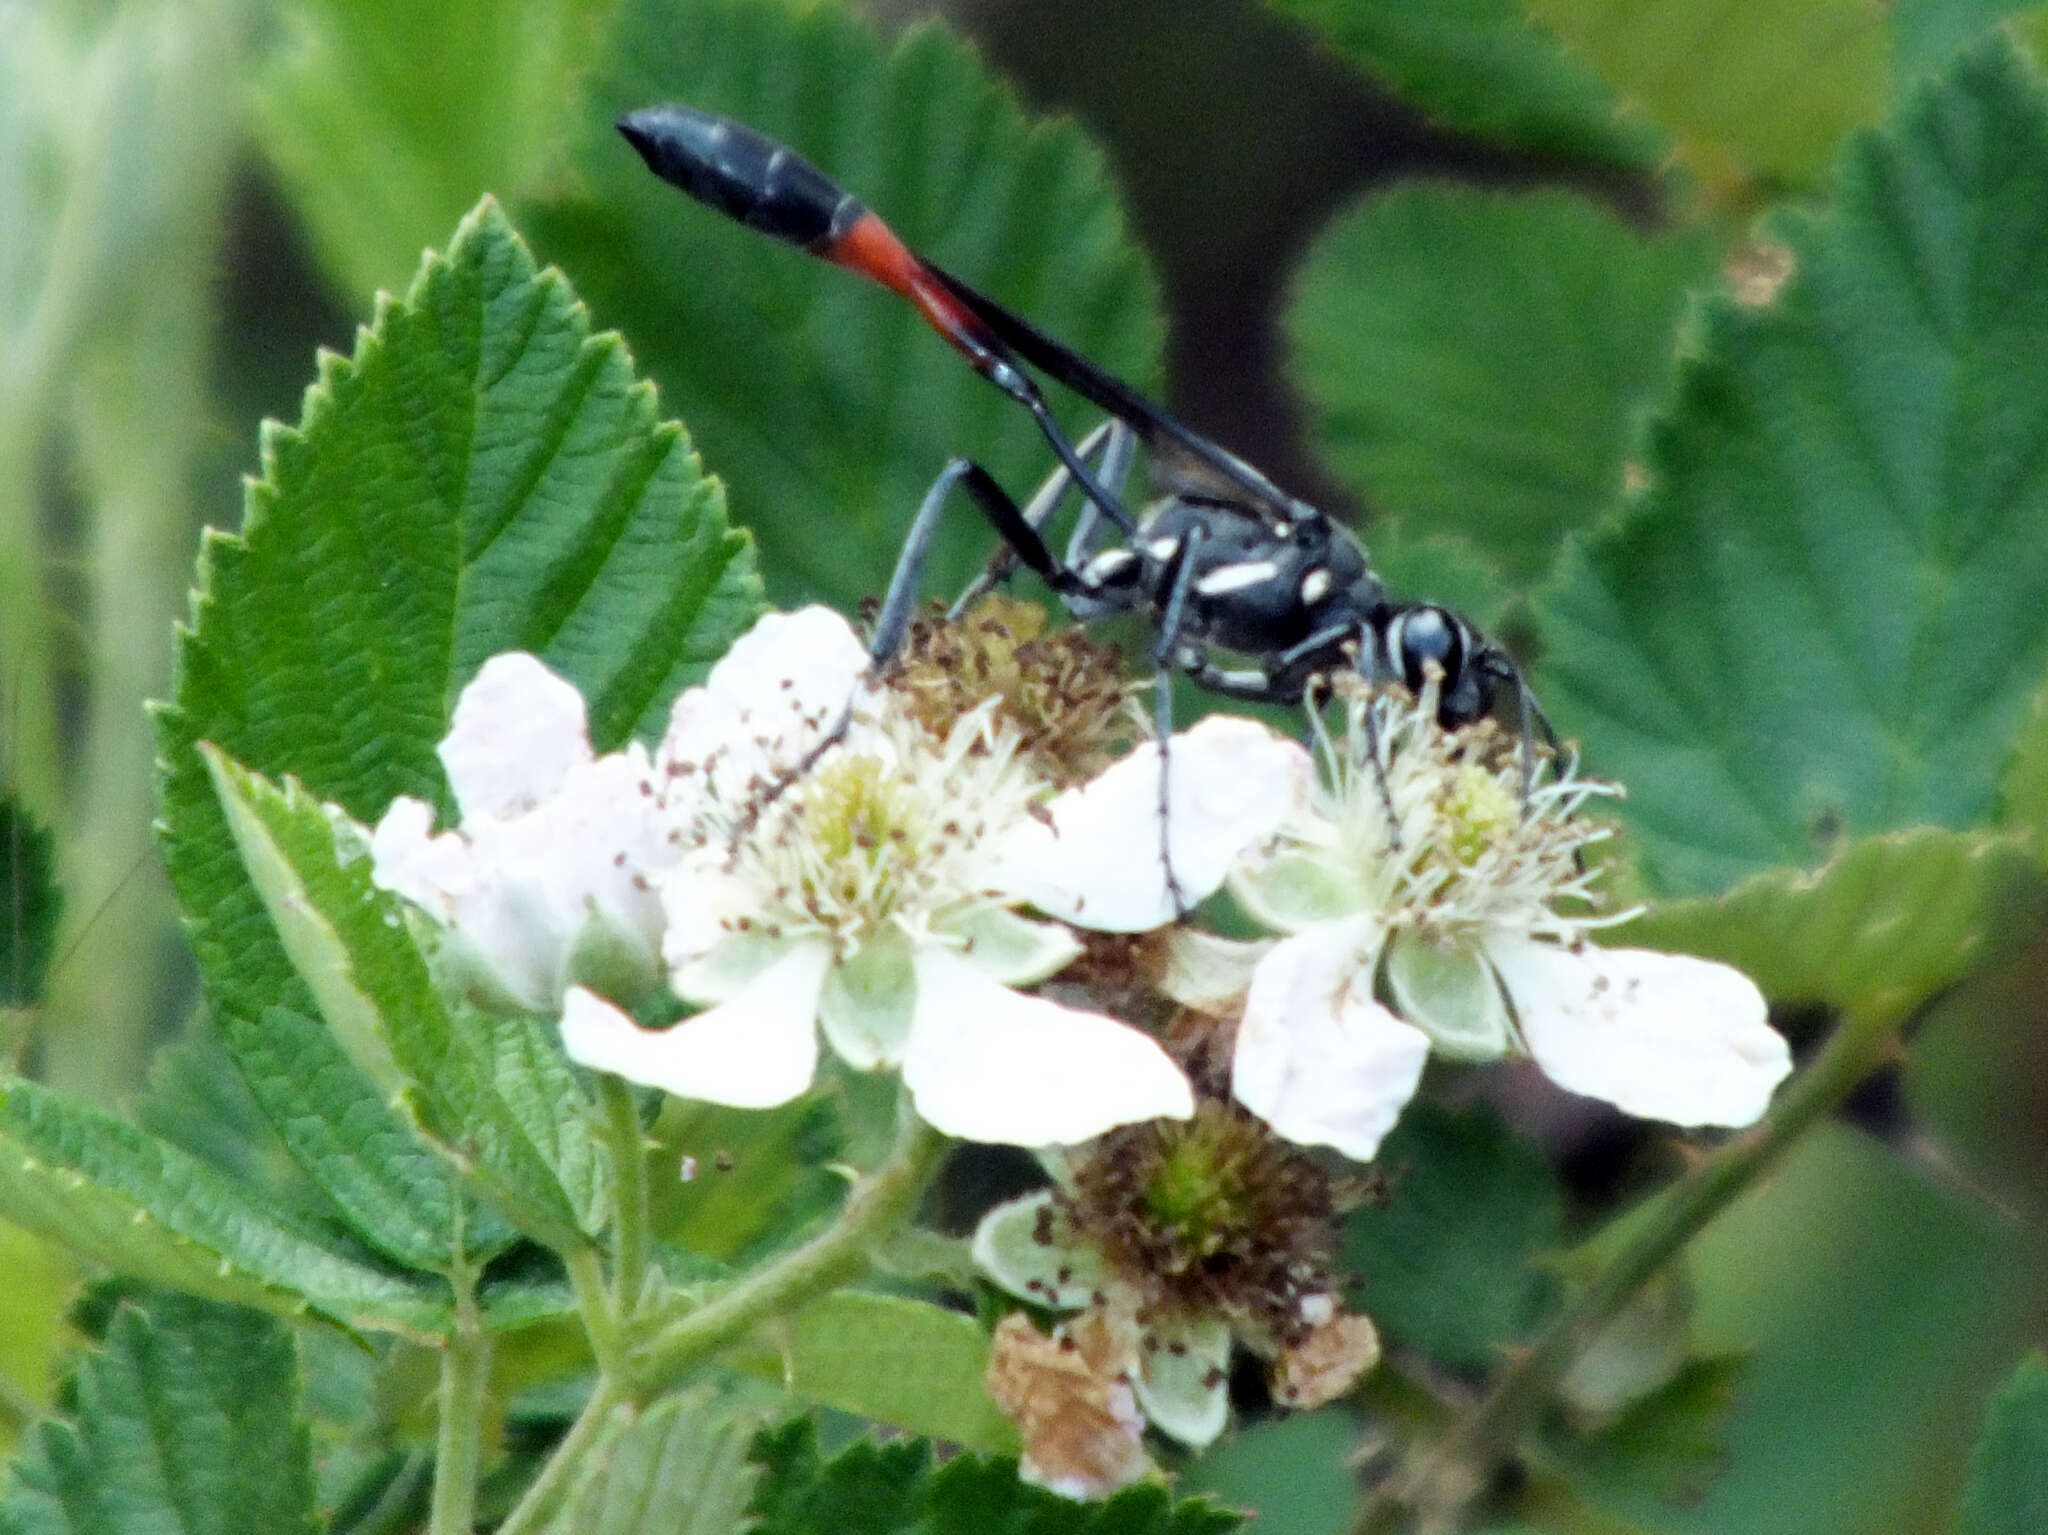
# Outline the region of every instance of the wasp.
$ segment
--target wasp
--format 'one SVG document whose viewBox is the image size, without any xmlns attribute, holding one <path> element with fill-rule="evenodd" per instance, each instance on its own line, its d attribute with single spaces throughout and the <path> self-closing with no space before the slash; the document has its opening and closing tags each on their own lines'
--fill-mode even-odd
<svg viewBox="0 0 2048 1535">
<path fill-rule="evenodd" d="M 957 612 L 1019 562 L 1036 574 L 1079 622 L 1138 612 L 1154 626 L 1155 724 L 1162 743 L 1172 734 L 1170 674 L 1184 672 L 1205 690 L 1239 700 L 1299 705 L 1326 679 L 1350 668 L 1370 684 L 1401 683 L 1414 693 L 1435 678 L 1439 724 L 1452 729 L 1475 723 L 1511 695 L 1524 751 L 1524 785 L 1533 783 L 1532 738 L 1561 756 L 1556 735 L 1511 656 L 1459 614 L 1437 603 L 1392 600 L 1353 535 L 1074 350 L 907 247 L 878 215 L 791 149 L 736 121 L 684 105 L 666 104 L 629 112 L 616 127 L 658 177 L 747 227 L 867 278 L 903 297 L 979 374 L 1031 415 L 1059 466 L 1025 506 L 971 458 L 956 458 L 940 473 L 912 524 L 875 622 L 870 647 L 878 666 L 894 655 L 908 631 L 930 542 L 952 497 L 964 494 L 1003 542 L 997 557 L 954 607 Z M 1032 369 L 1098 407 L 1109 419 L 1077 444 L 1059 427 Z M 1136 515 L 1124 504 L 1121 487 L 1140 448 L 1158 497 Z M 1083 505 L 1063 552 L 1055 554 L 1044 531 L 1068 493 L 1077 489 Z M 1167 774 L 1161 773 L 1162 841 Z"/>
</svg>

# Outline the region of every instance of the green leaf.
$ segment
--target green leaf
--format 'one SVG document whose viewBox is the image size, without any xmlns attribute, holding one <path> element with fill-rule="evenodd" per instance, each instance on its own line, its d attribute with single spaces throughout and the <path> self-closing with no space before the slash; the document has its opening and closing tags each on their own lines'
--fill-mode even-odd
<svg viewBox="0 0 2048 1535">
<path fill-rule="evenodd" d="M 1457 1369 L 1488 1370 L 1539 1318 L 1555 1290 L 1551 1276 L 1532 1261 L 1556 1245 L 1561 1235 L 1561 1195 L 1541 1151 L 1489 1110 L 1449 1111 L 1426 1101 L 1411 1103 L 1375 1158 L 1389 1182 L 1385 1203 L 1362 1206 L 1347 1221 L 1341 1266 L 1358 1277 L 1354 1306 L 1370 1316 L 1389 1341 L 1420 1350 L 1441 1364 Z"/>
<path fill-rule="evenodd" d="M 1554 192 L 1508 194 L 1445 185 L 1421 185 L 1384 193 L 1338 221 L 1319 239 L 1299 279 L 1286 322 L 1302 385 L 1316 411 L 1316 446 L 1358 495 L 1414 527 L 1461 536 L 1499 561 L 1513 580 L 1526 585 L 1551 567 L 1563 533 L 1592 521 L 1617 499 L 1637 413 L 1669 372 L 1686 287 L 1707 275 L 1712 252 L 1698 237 L 1643 239 L 1606 211 L 1578 197 Z"/>
<path fill-rule="evenodd" d="M 1826 1005 L 1869 1020 L 1900 1020 L 1930 997 L 2034 932 L 2044 909 L 2042 884 L 2034 862 L 2016 839 L 1922 828 L 1853 843 L 1817 872 L 1778 870 L 1756 876 L 1716 899 L 1697 898 L 1661 904 L 1610 935 L 1614 942 L 1690 953 L 1727 962 L 1749 975 L 1775 1003 Z"/>
<path fill-rule="evenodd" d="M 2048 1527 L 2048 1360 L 2038 1353 L 2025 1358 L 1990 1402 L 1975 1450 L 1959 1523 L 1960 1535 L 2034 1535 Z"/>
<path fill-rule="evenodd" d="M 1630 1407 L 1595 1437 L 1577 1442 L 1554 1436 L 1550 1450 L 1581 1475 L 1593 1470 L 1608 1483 L 1631 1482 L 1651 1488 L 1657 1495 L 1675 1502 L 1696 1503 L 1710 1481 L 1726 1467 L 1730 1453 L 1725 1442 L 1726 1422 L 1749 1358 L 1748 1353 L 1731 1353 L 1689 1359 L 1666 1384 Z"/>
<path fill-rule="evenodd" d="M 299 1362 L 289 1330 L 275 1318 L 180 1296 L 162 1295 L 119 1309 L 101 1352 L 81 1363 L 74 1385 L 75 1417 L 40 1424 L 17 1462 L 0 1510 L 0 1530 L 7 1535 L 149 1535 L 162 1531 L 202 1531 L 209 1535 L 309 1535 L 316 1527 L 309 1433 L 299 1405 Z"/>
<path fill-rule="evenodd" d="M 1681 367 L 1675 397 L 1650 434 L 1646 492 L 1570 560 L 1545 601 L 1543 696 L 1562 727 L 1584 733 L 1590 765 L 1630 786 L 1624 810 L 1652 885 L 1673 894 L 1715 890 L 1761 868 L 1814 861 L 1840 838 L 1925 822 L 1963 829 L 1990 816 L 2009 749 L 2048 659 L 2048 459 L 2048 262 L 2048 99 L 2005 46 L 1975 52 L 1939 90 L 1918 94 L 1884 134 L 1861 137 L 1846 154 L 1832 211 L 1778 222 L 1794 274 L 1768 306 L 1709 305 L 1701 354 Z"/>
<path fill-rule="evenodd" d="M 60 1243 L 10 1222 L 0 1222 L 0 1273 L 6 1274 L 6 1286 L 0 1290 L 0 1390 L 5 1390 L 16 1405 L 14 1420 L 0 1427 L 0 1452 L 11 1455 L 29 1429 L 30 1404 L 46 1404 L 59 1380 L 62 1363 L 77 1343 L 67 1324 L 67 1308 L 77 1293 L 80 1264 Z"/>
<path fill-rule="evenodd" d="M 1021 498 L 1052 462 L 1026 415 L 967 368 L 900 299 L 731 223 L 656 180 L 610 126 L 622 111 L 670 99 L 735 116 L 790 144 L 886 219 L 910 245 L 1113 371 L 1144 385 L 1156 381 L 1162 333 L 1156 288 L 1125 230 L 1100 159 L 1070 122 L 1032 127 L 966 47 L 932 26 L 911 30 L 892 48 L 847 9 L 770 0 L 626 0 L 612 50 L 597 72 L 575 161 L 588 198 L 557 201 L 530 214 L 536 240 L 622 328 L 729 484 L 736 516 L 756 533 L 777 602 L 819 597 L 846 606 L 883 588 L 922 496 L 951 456 L 972 456 Z M 955 591 L 994 547 L 984 523 L 963 505 L 934 550 L 926 588 Z M 1090 412 L 1058 404 L 1070 428 L 1093 425 Z"/>
<path fill-rule="evenodd" d="M 2000 791 L 1999 824 L 2022 830 L 2029 836 L 2037 858 L 2048 865 L 2048 685 L 2036 691 L 2003 773 Z"/>
<path fill-rule="evenodd" d="M 348 1112 L 368 1095 L 404 1093 L 421 1129 L 447 1151 L 521 1228 L 561 1246 L 599 1219 L 600 1179 L 584 1101 L 557 1049 L 538 1038 L 533 1020 L 494 1018 L 444 999 L 411 936 L 401 899 L 374 886 L 365 849 L 345 846 L 330 815 L 289 779 L 282 791 L 199 743 L 245 863 L 290 959 L 358 1071 L 346 1072 L 343 1050 L 326 1051 L 326 1064 L 344 1083 L 314 1103 L 334 1120 L 322 1138 L 346 1133 Z M 330 1191 L 377 1232 L 378 1245 L 435 1254 L 434 1231 L 447 1232 L 450 1193 L 409 1160 L 401 1137 L 379 1147 L 363 1146 Z M 304 1032 L 282 1008 L 267 1008 L 261 1025 L 280 1024 L 289 1035 Z M 316 1178 L 338 1170 L 324 1159 L 306 1169 Z M 368 1161 L 376 1150 L 400 1152 L 400 1160 Z M 260 1056 L 244 1067 L 253 1080 L 266 1066 Z"/>
<path fill-rule="evenodd" d="M 149 1062 L 146 1090 L 134 1106 L 133 1120 L 145 1131 L 184 1150 L 268 1202 L 301 1211 L 316 1221 L 346 1221 L 345 1215 L 296 1162 L 277 1128 L 270 1122 L 220 1035 L 218 1015 L 203 1011 L 192 1016 L 181 1036 L 156 1050 Z"/>
<path fill-rule="evenodd" d="M 807 1094 L 790 1103 L 765 1110 L 739 1109 L 667 1096 L 651 1135 L 657 1147 L 649 1172 L 652 1229 L 665 1241 L 702 1257 L 736 1263 L 783 1243 L 837 1207 L 845 1192 L 845 1182 L 832 1165 L 848 1158 L 831 1099 Z M 682 1176 L 683 1158 L 692 1162 L 690 1177 Z"/>
<path fill-rule="evenodd" d="M 12 794 L 0 794 L 0 1007 L 29 1007 L 40 1001 L 53 951 L 57 925 L 62 909 L 62 893 L 56 882 L 53 833 L 36 823 L 24 807 Z"/>
<path fill-rule="evenodd" d="M 558 1535 L 729 1535 L 746 1527 L 746 1510 L 761 1472 L 748 1458 L 759 1423 L 701 1390 L 662 1399 L 621 1429 L 589 1457 L 551 1526 Z"/>
<path fill-rule="evenodd" d="M 1172 1500 L 1163 1485 L 1143 1483 L 1096 1503 L 1079 1503 L 1017 1480 L 1014 1462 L 961 1455 L 934 1470 L 930 1446 L 922 1441 L 881 1445 L 859 1440 L 827 1462 L 819 1454 L 811 1420 L 798 1419 L 756 1438 L 752 1456 L 766 1471 L 753 1506 L 759 1535 L 811 1535 L 828 1530 L 837 1535 L 985 1535 L 999 1530 L 1011 1535 L 1226 1535 L 1243 1521 L 1243 1516 L 1203 1499 Z"/>
<path fill-rule="evenodd" d="M 295 1315 L 309 1306 L 360 1331 L 387 1331 L 428 1338 L 438 1335 L 449 1317 L 446 1288 L 381 1268 L 345 1248 L 294 1212 L 265 1202 L 196 1158 L 101 1111 L 77 1104 L 30 1082 L 7 1083 L 0 1107 L 0 1215 L 51 1237 L 115 1271 L 216 1299 Z"/>
<path fill-rule="evenodd" d="M 1622 96 L 1675 135 L 1694 158 L 1714 170 L 1723 159 L 1749 175 L 1798 182 L 1820 171 L 1845 133 L 1879 117 L 1886 97 L 1890 46 L 1884 7 L 1867 0 L 1757 0 L 1703 5 L 1697 0 L 1522 0 L 1528 11 Z"/>
<path fill-rule="evenodd" d="M 766 1348 L 729 1354 L 728 1363 L 781 1385 L 796 1399 L 844 1411 L 903 1430 L 945 1440 L 980 1452 L 1015 1452 L 1016 1428 L 992 1403 L 984 1385 L 989 1353 L 988 1338 L 973 1317 L 908 1298 L 845 1290 L 823 1298 L 773 1330 Z"/>
<path fill-rule="evenodd" d="M 410 1266 L 446 1271 L 454 1257 L 457 1196 L 452 1168 L 418 1139 L 411 1126 L 352 1064 L 331 1031 L 318 1020 L 281 1007 L 268 1009 L 255 1023 L 223 1013 L 221 1026 L 234 1037 L 234 1051 L 250 1088 L 300 1166 L 334 1202 L 356 1232 L 388 1256 Z M 477 1208 L 462 1212 L 461 1245 L 473 1263 L 483 1261 L 513 1238 L 510 1228 Z"/>
<path fill-rule="evenodd" d="M 1725 1428 L 1727 1464 L 1696 1505 L 1675 1510 L 1665 1492 L 1631 1477 L 1611 1488 L 1590 1474 L 1575 1478 L 1571 1490 L 1595 1510 L 1579 1527 L 1708 1532 L 1821 1535 L 1899 1535 L 1939 1528 L 1956 1495 L 1973 1403 L 2007 1372 L 2037 1311 L 2038 1249 L 1981 1201 L 1944 1189 L 1865 1131 L 1840 1123 L 1819 1125 L 1704 1231 L 1686 1252 L 1695 1287 L 1698 1336 L 1708 1350 L 1755 1349 Z"/>
<path fill-rule="evenodd" d="M 1178 1472 L 1176 1483 L 1184 1492 L 1208 1494 L 1228 1505 L 1256 1510 L 1257 1518 L 1250 1528 L 1272 1535 L 1316 1535 L 1348 1529 L 1360 1497 L 1355 1460 L 1363 1442 L 1359 1421 L 1347 1411 L 1332 1410 L 1294 1413 L 1244 1425 Z"/>
<path fill-rule="evenodd" d="M 1308 27 L 1344 57 L 1413 102 L 1445 126 L 1490 137 L 1537 152 L 1601 160 L 1638 169 L 1651 169 L 1666 153 L 1664 133 L 1639 114 L 1631 112 L 1600 77 L 1527 18 L 1515 0 L 1289 0 L 1274 0 L 1277 9 Z"/>
<path fill-rule="evenodd" d="M 465 221 L 447 255 L 430 258 L 404 301 L 386 301 L 350 360 L 327 356 L 298 430 L 267 429 L 264 478 L 250 487 L 244 534 L 209 536 L 175 703 L 162 711 L 164 856 L 214 1001 L 249 1033 L 274 1005 L 308 1017 L 317 1011 L 246 872 L 196 745 L 201 739 L 272 777 L 295 774 L 309 793 L 373 821 L 400 792 L 442 798 L 443 780 L 434 752 L 461 686 L 492 653 L 531 649 L 583 690 L 601 750 L 660 725 L 677 690 L 700 677 L 759 606 L 749 553 L 677 427 L 657 422 L 652 390 L 636 382 L 616 336 L 592 336 L 585 313 L 557 274 L 542 272 L 492 204 Z"/>
<path fill-rule="evenodd" d="M 251 96 L 256 139 L 311 233 L 325 263 L 344 291 L 365 292 L 402 283 L 421 251 L 487 191 L 503 192 L 530 182 L 562 129 L 576 73 L 586 65 L 606 7 L 597 0 L 449 0 L 427 7 L 401 0 L 293 0 L 279 8 L 273 50 Z"/>
<path fill-rule="evenodd" d="M 1509 578 L 1497 561 L 1481 554 L 1467 539 L 1423 530 L 1417 523 L 1396 519 L 1376 520 L 1366 534 L 1372 565 L 1392 593 L 1442 603 L 1465 615 L 1484 632 L 1495 633 L 1510 604 Z"/>
<path fill-rule="evenodd" d="M 2032 7 L 2039 0 L 1901 0 L 1888 7 L 1896 76 L 1907 81 L 1947 68 L 1956 55 L 2004 17 Z"/>
</svg>

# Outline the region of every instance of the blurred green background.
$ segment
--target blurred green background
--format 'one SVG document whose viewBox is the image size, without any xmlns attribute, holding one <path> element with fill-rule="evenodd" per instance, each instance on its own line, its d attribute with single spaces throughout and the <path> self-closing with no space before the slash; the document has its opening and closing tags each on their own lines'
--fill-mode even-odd
<svg viewBox="0 0 2048 1535">
<path fill-rule="evenodd" d="M 2012 5 L 1790 6 L 1776 44 L 1802 66 L 1763 85 L 1798 106 L 1759 153 L 1589 41 L 1572 54 L 1668 108 L 1663 126 L 1521 48 L 1538 32 L 1509 4 L 962 0 L 950 7 L 551 3 L 0 3 L 0 775 L 57 835 L 66 912 L 47 1004 L 13 1020 L 17 1058 L 52 1084 L 106 1103 L 131 1103 L 199 1000 L 150 847 L 153 745 L 142 704 L 164 696 L 202 524 L 235 527 L 262 417 L 295 421 L 319 346 L 339 350 L 480 194 L 491 191 L 651 373 L 760 538 L 772 597 L 850 600 L 878 590 L 918 489 L 954 452 L 973 452 L 1021 490 L 1039 462 L 1029 431 L 883 298 L 724 229 L 651 183 L 605 126 L 612 110 L 666 94 L 753 107 L 947 264 L 1150 389 L 1191 423 L 1360 529 L 1398 587 L 1462 602 L 1522 641 L 1535 635 L 1526 604 L 1575 505 L 1583 526 L 1623 491 L 1625 447 L 1684 339 L 1679 295 L 1755 255 L 1743 233 L 1757 208 L 1818 189 L 1836 142 Z M 1583 1464 L 1538 1529 L 1873 1535 L 1949 1529 L 1983 1401 L 2025 1347 L 2048 1337 L 2048 947 L 2024 932 L 1919 1017 L 1903 1060 L 1707 1233 L 1690 1264 L 1700 1344 L 1748 1354 L 1717 1447 L 1669 1446 L 1670 1478 Z M 1472 480 L 1445 484 L 1423 440 L 1384 430 L 1400 379 L 1362 406 L 1341 393 L 1346 265 L 1402 283 L 1362 323 L 1388 342 L 1472 324 L 1472 356 L 1543 304 L 1431 232 L 1432 203 L 1401 201 L 1420 182 L 1559 195 L 1559 248 L 1630 241 L 1578 310 L 1607 328 L 1597 358 L 1532 328 L 1503 366 L 1521 393 L 1474 388 Z M 1291 1535 L 1342 1529 L 1370 1413 L 1257 1422 L 1187 1474 Z M 1580 1235 L 1678 1160 L 1668 1142 L 1560 1104 L 1510 1073 L 1483 1085 L 1564 1173 L 1560 1235 Z M 27 1406 L 43 1396 L 69 1274 L 41 1244 L 9 1231 L 0 1364 Z M 1713 6 L 1693 6 L 1699 57 L 1743 45 Z M 934 587 L 957 581 L 984 549 L 964 535 L 938 559 Z M 1892 66 L 1876 84 L 1824 69 L 1882 45 Z M 1435 282 L 1460 302 L 1423 319 L 1397 306 Z M 1573 368 L 1617 383 L 1608 394 L 1572 396 Z M 972 54 L 925 30 L 883 46 L 936 14 Z M 1571 4 L 1527 8 L 1574 37 Z M 1029 130 L 1000 92 L 1064 127 Z"/>
</svg>

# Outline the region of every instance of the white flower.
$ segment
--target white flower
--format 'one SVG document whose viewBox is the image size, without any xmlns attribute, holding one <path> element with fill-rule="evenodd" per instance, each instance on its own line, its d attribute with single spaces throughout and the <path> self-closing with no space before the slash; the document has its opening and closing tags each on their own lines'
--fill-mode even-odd
<svg viewBox="0 0 2048 1535">
<path fill-rule="evenodd" d="M 1033 1146 L 1078 1141 L 1119 1123 L 1192 1112 L 1185 1076 L 1150 1038 L 1112 1019 L 1017 992 L 1061 970 L 1080 950 L 1064 926 L 1018 915 L 1027 900 L 1075 921 L 1122 930 L 1156 926 L 1176 915 L 1157 846 L 1158 752 L 1145 747 L 1089 785 L 1054 798 L 989 703 L 962 716 L 942 740 L 916 722 L 893 695 L 863 683 L 869 659 L 844 620 L 818 608 L 763 619 L 699 688 L 682 696 L 656 760 L 657 794 L 677 861 L 654 872 L 667 922 L 663 948 L 674 990 L 707 1010 L 662 1033 L 645 1032 L 597 997 L 572 992 L 564 1018 L 565 1043 L 576 1060 L 684 1095 L 750 1108 L 784 1102 L 809 1087 L 818 1063 L 818 1032 L 855 1069 L 899 1068 L 921 1115 L 938 1129 L 967 1138 Z M 1223 720 L 1174 740 L 1175 867 L 1183 889 L 1206 894 L 1245 845 L 1267 835 L 1287 806 L 1270 765 L 1294 750 L 1259 726 Z M 1152 838 L 1144 854 L 1104 860 L 1100 822 L 1120 816 L 1140 824 L 1119 829 L 1125 847 Z"/>
<path fill-rule="evenodd" d="M 1433 692 L 1409 704 L 1351 695 L 1343 741 L 1321 741 L 1325 778 L 1310 804 L 1232 877 L 1233 892 L 1261 923 L 1287 935 L 1258 958 L 1246 996 L 1233 1065 L 1233 1093 L 1288 1138 L 1369 1159 L 1415 1089 L 1430 1050 L 1468 1061 L 1526 1052 L 1563 1088 L 1606 1099 L 1630 1113 L 1686 1125 L 1744 1125 L 1759 1117 L 1791 1064 L 1784 1040 L 1767 1025 L 1764 999 L 1750 980 L 1728 966 L 1685 956 L 1592 946 L 1585 934 L 1620 918 L 1598 916 L 1581 850 L 1607 833 L 1574 815 L 1588 796 L 1615 791 L 1564 772 L 1525 791 L 1516 745 L 1486 724 L 1450 734 L 1436 726 Z M 1381 773 L 1372 768 L 1373 736 L 1379 737 Z"/>
<path fill-rule="evenodd" d="M 458 830 L 434 835 L 432 806 L 408 796 L 395 800 L 372 834 L 373 879 L 423 908 L 450 932 L 450 954 L 471 981 L 503 1001 L 535 1011 L 555 1011 L 571 981 L 582 980 L 626 995 L 657 978 L 660 908 L 641 871 L 641 853 L 657 846 L 649 760 L 640 747 L 598 758 L 590 746 L 583 699 L 576 689 L 529 654 L 508 652 L 490 659 L 462 692 L 439 753 L 462 817 Z"/>
</svg>

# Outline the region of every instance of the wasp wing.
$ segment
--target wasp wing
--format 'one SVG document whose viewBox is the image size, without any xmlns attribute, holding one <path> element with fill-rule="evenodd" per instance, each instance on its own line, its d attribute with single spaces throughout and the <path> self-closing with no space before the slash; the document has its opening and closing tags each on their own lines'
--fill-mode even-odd
<svg viewBox="0 0 2048 1535">
<path fill-rule="evenodd" d="M 1160 489 L 1189 500 L 1216 501 L 1248 508 L 1271 525 L 1282 526 L 1296 519 L 1295 502 L 1258 471 L 1207 438 L 1183 425 L 1133 388 L 971 286 L 927 261 L 922 269 L 1019 358 L 1127 424 L 1147 451 L 1149 467 Z"/>
</svg>

